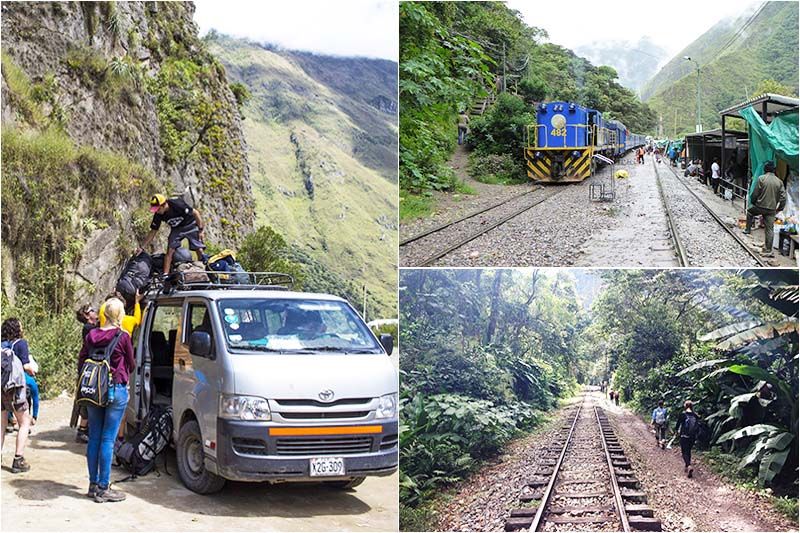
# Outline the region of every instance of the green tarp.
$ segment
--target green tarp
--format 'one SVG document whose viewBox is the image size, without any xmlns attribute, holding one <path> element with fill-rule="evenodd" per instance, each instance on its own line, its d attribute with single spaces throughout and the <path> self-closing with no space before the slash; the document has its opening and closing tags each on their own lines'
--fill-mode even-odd
<svg viewBox="0 0 800 533">
<path fill-rule="evenodd" d="M 756 182 L 755 178 L 763 174 L 763 166 L 766 161 L 780 159 L 784 160 L 795 173 L 798 171 L 798 143 L 800 139 L 798 132 L 798 112 L 794 111 L 781 113 L 775 116 L 773 120 L 769 125 L 765 124 L 761 117 L 751 106 L 740 111 L 741 116 L 746 120 L 749 126 L 749 149 L 753 179 L 749 190 L 751 194 Z"/>
</svg>

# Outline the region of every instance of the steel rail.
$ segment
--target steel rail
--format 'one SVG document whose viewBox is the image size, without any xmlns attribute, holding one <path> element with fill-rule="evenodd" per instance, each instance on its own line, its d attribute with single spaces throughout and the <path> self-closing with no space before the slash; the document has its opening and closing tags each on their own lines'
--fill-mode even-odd
<svg viewBox="0 0 800 533">
<path fill-rule="evenodd" d="M 413 266 L 418 267 L 423 267 L 428 266 L 437 260 L 446 255 L 483 235 L 514 218 L 544 202 L 549 199 L 554 197 L 564 191 L 561 190 L 537 200 L 530 205 L 524 207 L 477 231 L 438 252 L 435 253 L 424 260 Z"/>
<path fill-rule="evenodd" d="M 507 199 L 491 205 L 487 207 L 479 209 L 470 213 L 465 216 L 452 221 L 446 222 L 427 230 L 400 241 L 400 245 L 401 247 L 434 233 L 438 232 L 451 226 L 490 210 L 532 193 L 542 188 L 542 186 L 511 197 Z"/>
<path fill-rule="evenodd" d="M 621 523 L 623 532 L 630 532 L 630 527 L 625 510 L 624 504 L 616 477 L 612 460 L 607 445 L 602 423 L 600 420 L 598 407 L 594 406 L 595 415 L 600 433 L 603 447 L 611 479 L 613 494 Z"/>
<path fill-rule="evenodd" d="M 555 466 L 552 474 L 541 499 L 541 503 L 537 509 L 536 514 L 530 527 L 529 531 L 534 532 L 538 531 L 543 519 L 545 509 L 548 505 L 554 489 L 556 479 L 558 475 L 564 459 L 582 409 L 586 399 L 585 392 L 582 401 L 578 408 L 566 440 Z"/>
<path fill-rule="evenodd" d="M 658 169 L 655 162 L 655 158 L 651 159 L 656 176 L 657 185 L 661 199 L 666 211 L 669 230 L 678 258 L 680 266 L 685 267 L 690 266 L 689 263 L 688 257 L 678 235 L 677 225 L 674 220 L 670 207 L 665 194 Z"/>
<path fill-rule="evenodd" d="M 683 185 L 698 201 L 707 211 L 718 224 L 755 260 L 761 267 L 768 267 L 771 266 L 767 263 L 742 240 L 732 229 L 728 227 L 720 217 L 707 205 L 705 201 L 700 198 L 678 175 L 672 168 L 671 166 L 667 166 L 675 177 L 675 179 Z"/>
</svg>

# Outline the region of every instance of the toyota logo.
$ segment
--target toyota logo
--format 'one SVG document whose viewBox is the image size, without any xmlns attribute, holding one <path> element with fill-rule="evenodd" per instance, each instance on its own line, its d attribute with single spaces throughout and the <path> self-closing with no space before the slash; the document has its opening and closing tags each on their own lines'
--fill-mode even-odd
<svg viewBox="0 0 800 533">
<path fill-rule="evenodd" d="M 327 389 L 322 391 L 318 394 L 318 397 L 324 402 L 328 402 L 334 399 L 334 393 L 331 389 Z"/>
</svg>

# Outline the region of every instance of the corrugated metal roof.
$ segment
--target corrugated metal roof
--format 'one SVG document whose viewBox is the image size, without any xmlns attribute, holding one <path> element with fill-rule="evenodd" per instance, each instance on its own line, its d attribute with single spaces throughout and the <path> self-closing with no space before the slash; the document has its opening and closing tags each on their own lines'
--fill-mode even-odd
<svg viewBox="0 0 800 533">
<path fill-rule="evenodd" d="M 796 109 L 800 104 L 800 99 L 780 95 L 767 93 L 720 111 L 720 115 L 735 116 L 741 116 L 739 111 L 750 106 L 757 106 L 756 111 L 760 113 L 761 109 L 760 104 L 767 103 L 767 115 L 774 115 L 779 112 L 794 108 Z"/>
</svg>

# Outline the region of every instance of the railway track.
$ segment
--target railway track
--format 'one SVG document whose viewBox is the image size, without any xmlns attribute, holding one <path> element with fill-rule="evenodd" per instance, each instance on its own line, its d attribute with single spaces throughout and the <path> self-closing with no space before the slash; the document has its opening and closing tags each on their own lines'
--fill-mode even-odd
<svg viewBox="0 0 800 533">
<path fill-rule="evenodd" d="M 400 241 L 401 254 L 404 247 L 417 246 L 425 246 L 432 247 L 439 243 L 444 243 L 423 259 L 403 266 L 420 267 L 430 266 L 434 262 L 514 218 L 526 212 L 558 194 L 564 189 L 560 187 L 540 187 L 472 212 L 463 217 L 440 225 Z"/>
<path fill-rule="evenodd" d="M 603 409 L 592 404 L 592 397 L 585 394 L 580 405 L 568 413 L 561 434 L 545 451 L 539 462 L 535 477 L 527 482 L 520 496 L 520 508 L 512 510 L 505 524 L 505 531 L 661 531 L 661 521 L 653 517 L 653 510 L 646 505 L 646 498 Z"/>
<path fill-rule="evenodd" d="M 681 266 L 720 266 L 724 267 L 769 266 L 736 232 L 727 226 L 724 222 L 689 186 L 669 165 L 667 179 L 663 179 L 658 165 L 652 161 L 661 198 L 666 210 L 669 227 L 677 257 Z M 713 224 L 709 226 L 705 221 L 713 220 Z M 665 191 L 669 186 L 670 194 Z"/>
</svg>

